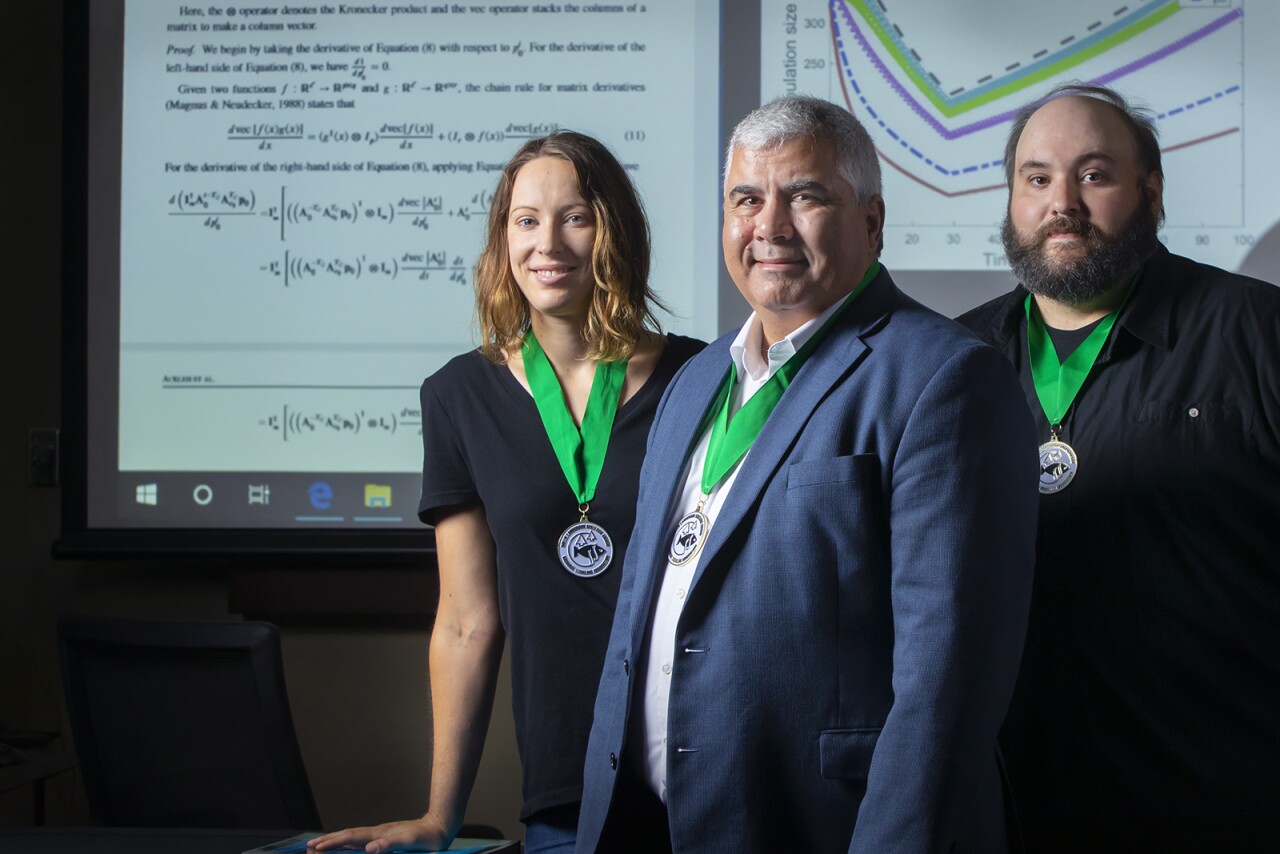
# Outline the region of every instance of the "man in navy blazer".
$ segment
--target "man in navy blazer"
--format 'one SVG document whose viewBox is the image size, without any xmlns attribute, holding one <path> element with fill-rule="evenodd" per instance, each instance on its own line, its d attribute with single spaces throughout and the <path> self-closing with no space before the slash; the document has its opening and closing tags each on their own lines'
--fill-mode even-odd
<svg viewBox="0 0 1280 854">
<path fill-rule="evenodd" d="M 1007 846 L 996 736 L 1012 691 L 1026 623 L 1034 557 L 1037 466 L 1033 429 L 1017 380 L 1001 355 L 900 292 L 878 262 L 884 213 L 876 153 L 866 132 L 848 112 L 818 99 L 787 97 L 755 110 L 735 130 L 727 159 L 723 238 L 726 266 L 754 312 L 742 329 L 715 342 L 680 370 L 659 409 L 641 477 L 638 509 L 588 746 L 577 851 L 1000 852 Z"/>
</svg>

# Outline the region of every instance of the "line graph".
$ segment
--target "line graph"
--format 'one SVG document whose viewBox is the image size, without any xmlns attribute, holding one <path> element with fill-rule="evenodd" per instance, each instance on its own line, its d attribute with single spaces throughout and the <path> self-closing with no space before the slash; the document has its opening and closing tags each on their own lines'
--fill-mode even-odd
<svg viewBox="0 0 1280 854">
<path fill-rule="evenodd" d="M 848 107 L 870 130 L 884 165 L 888 225 L 885 261 L 901 269 L 983 269 L 1005 265 L 997 233 L 1006 202 L 1002 149 L 1016 110 L 1060 82 L 1082 80 L 1110 85 L 1153 112 L 1165 156 L 1167 222 L 1162 236 L 1171 249 L 1229 268 L 1237 266 L 1256 240 L 1280 221 L 1274 194 L 1260 189 L 1280 184 L 1277 167 L 1246 140 L 1276 133 L 1280 120 L 1272 116 L 1278 63 L 1269 44 L 1280 31 L 1280 8 L 1255 0 L 1081 0 L 1068 9 L 1047 0 L 978 0 L 961 4 L 939 4 L 922 0 L 762 0 L 762 97 L 794 92 L 814 94 Z"/>
<path fill-rule="evenodd" d="M 964 175 L 1002 167 L 1002 160 L 998 159 L 957 167 L 945 166 L 921 151 L 884 121 L 861 93 L 839 36 L 839 28 L 833 20 L 832 34 L 835 48 L 843 74 L 841 81 L 845 104 L 853 112 L 855 99 L 850 97 L 846 83 L 853 88 L 857 100 L 870 118 L 878 124 L 892 140 L 925 165 L 944 176 Z M 868 49 L 859 32 L 859 39 L 872 61 L 877 64 L 902 98 L 909 103 L 918 114 L 945 139 L 949 140 L 1012 121 L 1016 112 L 1012 110 L 956 130 L 948 130 L 922 108 Z M 1237 84 L 1226 89 L 1155 115 L 1158 120 L 1208 104 L 1241 90 Z M 1005 188 L 1003 183 L 950 192 L 933 185 L 895 163 L 891 163 L 895 168 L 942 195 L 950 197 Z M 1175 150 L 1215 139 L 1239 131 L 1235 127 L 1164 149 Z M 1141 63 L 1131 63 L 1130 66 L 1150 64 L 1152 60 L 1148 57 Z M 1093 82 L 1105 83 L 1110 75 L 1104 75 L 1102 79 Z M 881 150 L 882 157 L 888 158 L 888 152 Z M 857 33 L 856 24 L 852 28 Z"/>
<path fill-rule="evenodd" d="M 839 46 L 838 33 L 843 22 L 852 32 L 870 61 L 892 86 L 897 94 L 934 130 L 945 139 L 954 139 L 1012 120 L 1015 110 L 1010 110 L 955 129 L 948 128 L 932 115 L 908 90 L 869 44 L 866 37 L 850 11 L 850 6 L 866 5 L 859 0 L 844 2 L 833 0 L 830 7 L 839 14 L 833 16 L 832 34 Z M 944 117 L 960 115 L 997 98 L 1020 93 L 1034 84 L 1055 76 L 1047 72 L 1057 69 L 1059 74 L 1074 67 L 1085 59 L 1102 54 L 1102 50 L 1092 49 L 1086 57 L 1076 56 L 1055 61 L 1053 56 L 1046 58 L 1041 69 L 1026 68 L 1024 73 L 1010 74 L 1010 79 L 965 105 L 943 104 L 931 86 L 924 94 Z M 1211 34 L 1241 16 L 1241 11 L 1236 9 L 1162 48 L 1094 79 L 1096 83 L 1109 84 L 1165 58 Z M 907 74 L 913 83 L 919 83 L 919 76 L 908 67 Z M 851 71 L 849 61 L 841 55 L 841 65 L 847 73 Z M 1129 39 L 1116 39 L 1112 42 L 1116 46 Z M 1176 2 L 1170 2 L 1165 7 L 1176 9 Z M 1152 22 L 1168 19 L 1166 15 Z M 1104 42 L 1094 47 L 1103 48 Z"/>
<path fill-rule="evenodd" d="M 1062 50 L 1052 51 L 1044 47 L 1034 54 L 1031 63 L 1016 61 L 1005 67 L 999 76 L 988 74 L 978 79 L 976 88 L 968 89 L 963 86 L 944 95 L 940 79 L 923 68 L 919 53 L 905 44 L 902 30 L 888 19 L 883 4 L 849 0 L 848 4 L 831 4 L 852 8 L 869 23 L 873 32 L 888 53 L 925 94 L 942 115 L 953 116 L 1067 71 L 1084 61 L 1130 39 L 1179 10 L 1176 0 L 1159 5 L 1151 4 L 1132 11 L 1127 5 L 1111 13 L 1117 20 L 1106 26 L 1099 20 L 1086 26 L 1087 34 L 1082 39 L 1070 34 L 1059 42 Z"/>
</svg>

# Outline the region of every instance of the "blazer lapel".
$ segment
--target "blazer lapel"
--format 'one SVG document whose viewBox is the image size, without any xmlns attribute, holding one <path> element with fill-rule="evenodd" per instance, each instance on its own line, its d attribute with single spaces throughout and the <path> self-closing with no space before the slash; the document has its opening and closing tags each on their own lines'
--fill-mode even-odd
<svg viewBox="0 0 1280 854">
<path fill-rule="evenodd" d="M 699 428 L 731 364 L 729 345 L 735 336 L 736 332 L 723 336 L 690 361 L 666 402 L 660 423 L 656 424 L 650 453 L 653 459 L 645 467 L 650 473 L 650 491 L 664 490 L 661 502 L 649 501 L 648 507 L 658 507 L 656 514 L 637 519 L 635 532 L 628 550 L 642 549 L 636 564 L 638 571 L 631 603 L 631 622 L 634 644 L 639 645 L 647 628 L 648 612 L 666 566 L 668 550 L 669 521 L 684 483 L 684 467 L 700 436 Z"/>
<path fill-rule="evenodd" d="M 858 366 L 870 349 L 862 337 L 877 329 L 887 318 L 898 291 L 884 269 L 837 323 L 793 379 L 744 460 L 729 495 L 713 523 L 690 588 L 691 593 L 718 552 L 742 522 L 749 509 L 760 501 L 767 483 L 788 455 L 812 414 L 835 385 Z"/>
</svg>

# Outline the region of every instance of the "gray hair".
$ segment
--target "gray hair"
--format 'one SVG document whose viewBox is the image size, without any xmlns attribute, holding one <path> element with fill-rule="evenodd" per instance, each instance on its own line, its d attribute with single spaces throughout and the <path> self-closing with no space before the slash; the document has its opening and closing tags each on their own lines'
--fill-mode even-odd
<svg viewBox="0 0 1280 854">
<path fill-rule="evenodd" d="M 838 173 L 853 189 L 858 202 L 863 205 L 882 193 L 880 167 L 873 142 L 864 127 L 846 110 L 828 101 L 809 96 L 792 95 L 778 98 L 752 111 L 734 129 L 725 155 L 724 172 L 727 192 L 728 169 L 737 150 L 753 151 L 774 148 L 799 138 L 830 141 L 835 149 Z"/>
<path fill-rule="evenodd" d="M 1110 105 L 1120 114 L 1133 138 L 1140 165 L 1148 175 L 1154 172 L 1163 175 L 1159 142 L 1153 113 L 1148 109 L 1131 104 L 1115 90 L 1105 86 L 1089 84 L 1076 81 L 1059 85 L 1040 98 L 1022 107 L 1015 116 L 1006 145 L 1004 155 L 1004 168 L 1007 185 L 1012 188 L 1015 170 L 1016 150 L 1025 127 L 1033 114 L 1046 104 L 1061 97 L 1070 96 L 1088 97 Z"/>
</svg>

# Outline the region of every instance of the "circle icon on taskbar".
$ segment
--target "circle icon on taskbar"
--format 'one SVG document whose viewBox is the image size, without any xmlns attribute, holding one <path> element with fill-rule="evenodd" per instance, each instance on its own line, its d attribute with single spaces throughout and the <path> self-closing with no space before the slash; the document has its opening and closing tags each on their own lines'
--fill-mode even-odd
<svg viewBox="0 0 1280 854">
<path fill-rule="evenodd" d="M 195 503 L 201 506 L 207 506 L 213 501 L 213 490 L 208 484 L 199 484 L 193 489 L 192 497 Z"/>
</svg>

